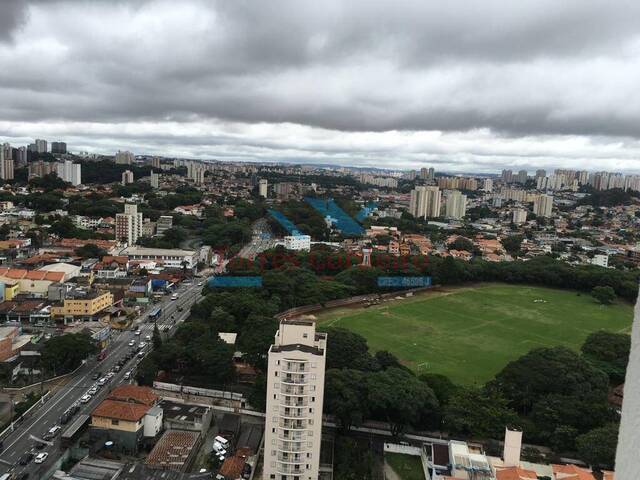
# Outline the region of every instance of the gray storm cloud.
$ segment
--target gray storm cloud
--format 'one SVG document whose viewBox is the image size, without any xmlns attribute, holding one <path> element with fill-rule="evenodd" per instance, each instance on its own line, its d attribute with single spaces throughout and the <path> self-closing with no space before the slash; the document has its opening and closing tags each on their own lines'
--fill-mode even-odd
<svg viewBox="0 0 640 480">
<path fill-rule="evenodd" d="M 232 136 L 241 158 L 310 157 L 305 138 L 282 140 L 278 134 L 301 125 L 297 132 L 325 139 L 317 154 L 331 162 L 331 150 L 358 161 L 366 144 L 350 149 L 339 138 L 367 133 L 370 152 L 382 161 L 379 151 L 405 159 L 408 165 L 430 158 L 449 165 L 484 166 L 482 159 L 467 141 L 468 132 L 491 132 L 476 137 L 487 144 L 497 167 L 508 158 L 530 157 L 560 164 L 570 156 L 571 139 L 580 138 L 581 154 L 611 161 L 633 157 L 640 128 L 640 104 L 634 91 L 640 80 L 640 4 L 635 2 L 557 1 L 514 2 L 490 0 L 480 2 L 378 1 L 183 1 L 15 1 L 0 2 L 0 88 L 0 135 L 10 140 L 47 132 L 75 139 L 88 148 L 102 151 L 108 143 L 200 156 L 223 155 L 219 139 Z M 418 132 L 448 132 L 447 145 L 424 141 L 407 144 Z M 110 141 L 97 137 L 81 126 L 93 123 L 112 125 Z M 271 137 L 256 136 L 252 125 L 276 125 Z M 132 129 L 135 124 L 156 125 L 158 129 Z M 157 134 L 172 125 L 171 135 Z M 517 138 L 522 151 L 511 148 Z"/>
</svg>

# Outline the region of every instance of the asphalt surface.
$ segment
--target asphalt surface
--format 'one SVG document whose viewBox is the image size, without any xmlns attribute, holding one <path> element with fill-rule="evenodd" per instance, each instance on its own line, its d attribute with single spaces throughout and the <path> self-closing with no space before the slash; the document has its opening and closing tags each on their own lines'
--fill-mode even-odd
<svg viewBox="0 0 640 480">
<path fill-rule="evenodd" d="M 252 238 L 250 242 L 242 248 L 238 254 L 238 257 L 254 260 L 255 256 L 262 252 L 274 247 L 276 242 L 275 241 L 268 223 L 265 219 L 259 219 L 252 225 Z"/>
<path fill-rule="evenodd" d="M 90 358 L 84 366 L 76 372 L 66 385 L 55 393 L 48 396 L 47 400 L 26 419 L 19 423 L 14 424 L 16 430 L 2 438 L 4 450 L 0 454 L 0 473 L 13 472 L 17 475 L 26 471 L 31 479 L 41 479 L 63 452 L 60 440 L 62 434 L 78 416 L 84 414 L 89 415 L 93 410 L 107 395 L 109 391 L 121 384 L 134 382 L 136 365 L 142 360 L 137 355 L 125 363 L 122 367 L 91 399 L 88 403 L 81 403 L 80 398 L 98 381 L 91 378 L 98 371 L 103 376 L 113 369 L 121 358 L 131 350 L 129 342 L 134 339 L 137 345 L 141 342 L 146 342 L 145 352 L 152 350 L 152 342 L 145 337 L 153 335 L 154 323 L 148 323 L 147 315 L 154 307 L 162 306 L 162 314 L 157 323 L 161 331 L 166 335 L 172 335 L 176 327 L 188 317 L 191 305 L 201 300 L 202 286 L 198 286 L 199 279 L 195 279 L 192 285 L 181 285 L 177 291 L 178 299 L 173 301 L 170 294 L 163 297 L 162 301 L 154 305 L 136 319 L 135 323 L 141 331 L 140 335 L 136 335 L 133 330 L 112 333 L 111 341 L 107 349 L 107 356 L 101 361 L 97 361 L 95 357 Z M 43 463 L 37 464 L 32 460 L 25 466 L 19 464 L 20 458 L 26 453 L 31 451 L 35 455 L 41 452 L 46 452 L 50 455 Z M 32 437 L 41 439 L 55 424 L 62 427 L 51 441 L 52 445 L 46 445 L 40 450 L 35 449 L 36 444 L 43 444 Z M 74 402 L 81 408 L 66 425 L 60 425 L 60 417 Z M 124 378 L 127 371 L 131 371 L 131 379 Z M 183 312 L 176 311 L 181 305 Z"/>
</svg>

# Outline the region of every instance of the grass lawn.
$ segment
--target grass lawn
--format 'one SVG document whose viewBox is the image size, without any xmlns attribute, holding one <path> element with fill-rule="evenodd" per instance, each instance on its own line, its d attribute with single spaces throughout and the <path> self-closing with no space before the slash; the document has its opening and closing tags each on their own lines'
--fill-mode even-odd
<svg viewBox="0 0 640 480">
<path fill-rule="evenodd" d="M 400 478 L 402 480 L 425 480 L 425 478 L 420 457 L 395 453 L 385 453 L 385 460 L 388 464 Z"/>
<path fill-rule="evenodd" d="M 331 310 L 317 314 L 321 327 L 333 326 L 347 328 L 364 336 L 367 340 L 371 351 L 387 350 L 393 353 L 407 365 L 419 373 L 427 372 L 445 374 L 455 382 L 465 384 L 482 384 L 489 380 L 509 362 L 536 347 L 563 345 L 578 351 L 589 333 L 601 329 L 617 332 L 630 332 L 634 308 L 629 304 L 621 302 L 608 306 L 601 306 L 588 294 L 574 291 L 499 284 L 486 284 L 475 287 L 452 288 L 366 308 Z"/>
</svg>

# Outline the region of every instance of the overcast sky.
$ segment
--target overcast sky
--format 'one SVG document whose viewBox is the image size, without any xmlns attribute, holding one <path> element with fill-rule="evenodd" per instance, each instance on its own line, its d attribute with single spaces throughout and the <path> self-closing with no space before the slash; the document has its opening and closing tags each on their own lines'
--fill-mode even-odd
<svg viewBox="0 0 640 480">
<path fill-rule="evenodd" d="M 506 168 L 569 168 L 640 172 L 640 2 L 620 0 L 613 2 L 584 0 L 380 1 L 371 0 L 313 1 L 110 0 L 0 0 L 0 139 L 19 146 L 40 138 L 66 140 L 70 150 L 112 154 L 120 148 L 147 154 L 233 160 L 295 161 L 398 168 L 429 166 L 452 172 L 491 172 Z"/>
</svg>

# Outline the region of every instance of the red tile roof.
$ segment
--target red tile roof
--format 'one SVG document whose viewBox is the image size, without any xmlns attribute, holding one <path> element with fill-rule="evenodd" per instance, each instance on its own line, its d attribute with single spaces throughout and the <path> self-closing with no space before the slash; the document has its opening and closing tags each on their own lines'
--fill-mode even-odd
<svg viewBox="0 0 640 480">
<path fill-rule="evenodd" d="M 145 463 L 149 465 L 159 466 L 173 470 L 181 471 L 185 469 L 190 456 L 198 443 L 200 436 L 199 432 L 192 431 L 172 430 L 168 430 L 162 437 L 154 447 L 148 456 Z"/>
<path fill-rule="evenodd" d="M 537 480 L 537 475 L 535 471 L 530 470 L 526 470 L 519 467 L 496 467 L 496 480 Z"/>
<path fill-rule="evenodd" d="M 108 399 L 100 403 L 93 412 L 92 416 L 135 422 L 141 420 L 150 408 L 149 406 L 140 404 L 117 401 Z"/>
<path fill-rule="evenodd" d="M 235 479 L 240 478 L 241 475 L 246 462 L 246 458 L 251 454 L 251 450 L 245 447 L 237 450 L 236 454 L 232 457 L 228 457 L 224 462 L 221 467 L 219 471 L 220 474 L 225 476 L 225 478 Z"/>
<path fill-rule="evenodd" d="M 153 406 L 160 398 L 152 392 L 154 391 L 149 387 L 140 386 L 128 384 L 124 384 L 115 388 L 108 396 L 109 399 L 124 402 L 134 403 L 149 406 Z"/>
<path fill-rule="evenodd" d="M 36 270 L 13 269 L 7 268 L 0 268 L 0 276 L 20 280 L 24 279 L 33 280 L 43 280 L 55 282 L 62 282 L 65 276 L 64 272 L 60 272 Z"/>
<path fill-rule="evenodd" d="M 596 480 L 592 473 L 590 469 L 583 468 L 573 465 L 566 465 L 552 464 L 554 480 Z"/>
</svg>

